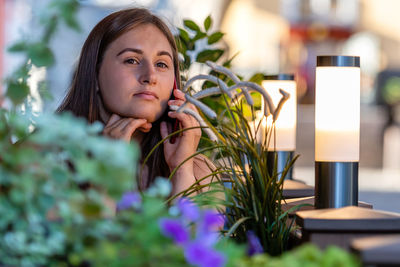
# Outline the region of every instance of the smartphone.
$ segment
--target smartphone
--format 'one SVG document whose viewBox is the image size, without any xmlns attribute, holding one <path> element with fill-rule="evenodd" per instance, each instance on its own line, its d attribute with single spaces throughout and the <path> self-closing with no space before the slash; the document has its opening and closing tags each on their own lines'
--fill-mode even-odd
<svg viewBox="0 0 400 267">
<path fill-rule="evenodd" d="M 179 121 L 176 119 L 172 119 L 171 121 L 173 128 L 172 133 L 178 130 L 179 126 Z M 173 144 L 176 142 L 177 135 L 173 135 L 170 139 L 170 143 Z M 176 79 L 174 79 L 174 83 L 173 90 L 177 89 Z M 175 99 L 173 91 L 172 93 L 171 100 L 173 100 Z"/>
</svg>

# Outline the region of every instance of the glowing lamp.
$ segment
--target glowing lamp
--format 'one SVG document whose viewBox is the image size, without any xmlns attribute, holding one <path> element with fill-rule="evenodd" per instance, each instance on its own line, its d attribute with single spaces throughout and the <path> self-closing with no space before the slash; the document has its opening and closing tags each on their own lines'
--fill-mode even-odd
<svg viewBox="0 0 400 267">
<path fill-rule="evenodd" d="M 276 75 L 271 75 L 265 76 L 262 85 L 270 95 L 275 106 L 277 106 L 282 96 L 279 91 L 280 88 L 290 94 L 289 99 L 284 104 L 275 123 L 275 134 L 271 133 L 271 138 L 268 144 L 268 151 L 270 152 L 268 155 L 268 161 L 271 165 L 271 169 L 273 169 L 273 164 L 275 160 L 275 154 L 277 157 L 278 173 L 282 172 L 287 162 L 293 158 L 294 151 L 296 150 L 296 136 L 297 114 L 297 102 L 296 83 L 292 74 L 280 74 Z M 293 179 L 292 168 L 284 179 Z M 272 118 L 267 118 L 268 123 L 272 123 Z"/>
<path fill-rule="evenodd" d="M 315 204 L 316 208 L 336 208 L 358 204 L 358 174 L 359 154 L 360 132 L 360 58 L 352 56 L 317 56 L 315 92 Z"/>
</svg>

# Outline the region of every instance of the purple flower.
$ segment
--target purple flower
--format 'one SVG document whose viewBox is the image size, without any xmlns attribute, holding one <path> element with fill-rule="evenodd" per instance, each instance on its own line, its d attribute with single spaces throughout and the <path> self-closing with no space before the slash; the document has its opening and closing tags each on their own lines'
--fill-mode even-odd
<svg viewBox="0 0 400 267">
<path fill-rule="evenodd" d="M 264 253 L 263 248 L 258 238 L 254 233 L 253 231 L 249 231 L 247 232 L 248 246 L 248 255 L 251 256 L 257 254 Z"/>
<path fill-rule="evenodd" d="M 225 255 L 200 242 L 194 242 L 186 246 L 184 254 L 187 262 L 190 264 L 201 267 L 220 267 L 225 265 L 226 259 Z"/>
<path fill-rule="evenodd" d="M 222 228 L 224 224 L 224 216 L 212 210 L 205 210 L 203 216 L 203 220 L 202 224 L 201 231 L 207 232 L 212 231 L 216 231 Z"/>
<path fill-rule="evenodd" d="M 196 240 L 207 246 L 213 246 L 218 240 L 219 235 L 219 231 L 222 227 L 224 223 L 224 217 L 220 214 L 214 211 L 210 210 L 205 210 L 203 213 L 202 220 L 199 221 L 197 226 L 197 231 Z"/>
<path fill-rule="evenodd" d="M 220 233 L 215 231 L 211 231 L 203 232 L 199 231 L 197 234 L 196 241 L 198 241 L 205 245 L 206 246 L 212 247 L 217 242 L 220 235 Z"/>
<path fill-rule="evenodd" d="M 177 204 L 177 206 L 179 210 L 183 217 L 191 222 L 194 222 L 198 219 L 200 214 L 198 208 L 190 199 L 183 197 L 181 198 L 180 198 Z"/>
<path fill-rule="evenodd" d="M 160 228 L 164 236 L 174 239 L 175 243 L 180 245 L 185 244 L 188 240 L 189 242 L 189 234 L 188 230 L 179 220 L 175 219 L 162 218 L 159 222 Z"/>
<path fill-rule="evenodd" d="M 125 193 L 124 193 L 121 199 L 117 204 L 117 211 L 125 210 L 130 208 L 133 207 L 138 207 L 141 203 L 141 197 L 139 193 L 137 192 L 127 192 Z"/>
</svg>

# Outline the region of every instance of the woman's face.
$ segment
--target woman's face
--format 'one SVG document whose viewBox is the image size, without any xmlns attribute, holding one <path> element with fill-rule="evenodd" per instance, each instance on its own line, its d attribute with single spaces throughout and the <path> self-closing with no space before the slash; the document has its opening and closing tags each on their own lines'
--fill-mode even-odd
<svg viewBox="0 0 400 267">
<path fill-rule="evenodd" d="M 167 102 L 170 97 L 174 82 L 174 70 L 172 49 L 165 35 L 155 26 L 151 24 L 144 24 L 128 31 L 112 42 L 106 50 L 103 57 L 99 72 L 99 86 L 105 107 L 111 112 L 124 117 L 141 118 L 147 119 L 150 123 L 156 121 L 163 113 L 167 106 Z"/>
</svg>

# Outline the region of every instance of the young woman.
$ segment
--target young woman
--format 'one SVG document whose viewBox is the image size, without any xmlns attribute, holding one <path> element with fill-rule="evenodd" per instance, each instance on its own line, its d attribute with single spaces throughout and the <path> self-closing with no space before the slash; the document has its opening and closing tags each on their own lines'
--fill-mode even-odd
<svg viewBox="0 0 400 267">
<path fill-rule="evenodd" d="M 182 105 L 185 99 L 183 92 L 178 89 L 173 89 L 175 82 L 179 89 L 180 82 L 178 54 L 173 35 L 163 21 L 145 9 L 133 8 L 113 13 L 99 22 L 90 33 L 82 48 L 79 62 L 68 93 L 57 112 L 70 111 L 77 116 L 84 117 L 91 123 L 95 121 L 101 121 L 104 125 L 103 135 L 129 142 L 133 139 L 140 144 L 143 160 L 154 146 L 171 132 L 173 120 L 177 120 L 182 128 L 187 128 L 198 126 L 197 121 L 189 115 L 169 111 L 169 105 Z M 196 152 L 201 134 L 201 129 L 192 129 L 183 132 L 174 142 L 167 141 L 153 153 L 138 179 L 138 187 L 142 190 L 148 187 L 154 180 L 156 176 L 168 177 L 173 169 Z M 173 194 L 179 193 L 210 173 L 206 160 L 202 157 L 196 157 L 182 164 L 172 179 Z"/>
</svg>

